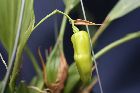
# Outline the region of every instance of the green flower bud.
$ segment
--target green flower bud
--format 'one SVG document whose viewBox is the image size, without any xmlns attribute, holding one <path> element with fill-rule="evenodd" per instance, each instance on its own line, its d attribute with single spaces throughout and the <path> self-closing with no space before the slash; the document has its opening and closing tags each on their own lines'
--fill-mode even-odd
<svg viewBox="0 0 140 93">
<path fill-rule="evenodd" d="M 91 80 L 92 66 L 92 58 L 91 53 L 90 40 L 87 32 L 85 31 L 81 31 L 74 33 L 71 38 L 72 44 L 73 42 L 74 54 L 74 59 L 76 63 L 77 68 L 80 75 L 80 77 L 84 84 L 86 84 Z"/>
<path fill-rule="evenodd" d="M 48 88 L 53 92 L 51 93 L 61 93 L 61 91 L 64 87 L 65 82 L 67 77 L 68 71 L 68 65 L 65 58 L 63 51 L 58 47 L 57 51 L 56 49 L 54 53 L 47 63 L 46 68 L 46 78 L 47 84 L 46 84 Z"/>
</svg>

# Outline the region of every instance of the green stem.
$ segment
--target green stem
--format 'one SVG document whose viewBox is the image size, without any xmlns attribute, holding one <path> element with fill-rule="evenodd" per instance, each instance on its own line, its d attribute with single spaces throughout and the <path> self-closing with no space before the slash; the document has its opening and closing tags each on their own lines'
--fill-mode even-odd
<svg viewBox="0 0 140 93">
<path fill-rule="evenodd" d="M 65 13 L 61 11 L 56 9 L 57 10 L 55 10 L 51 13 L 49 14 L 40 21 L 33 29 L 34 30 L 35 29 L 42 23 L 47 19 L 52 16 L 58 13 L 64 15 L 68 18 L 72 25 L 73 27 L 74 25 L 73 19 L 72 19 Z M 67 8 L 65 11 L 65 12 L 69 12 Z"/>
<path fill-rule="evenodd" d="M 42 19 L 42 20 L 37 23 L 37 25 L 32 29 L 34 30 L 42 23 L 47 19 L 57 13 L 57 10 L 55 10 L 49 14 Z"/>
<path fill-rule="evenodd" d="M 36 73 L 39 77 L 42 76 L 42 72 L 38 64 L 37 63 L 37 62 L 33 54 L 30 49 L 26 46 L 25 49 L 25 51 L 27 55 L 31 61 L 36 72 Z"/>
<path fill-rule="evenodd" d="M 62 22 L 61 24 L 59 38 L 58 36 L 59 41 L 63 41 L 63 38 L 64 34 L 67 21 L 67 19 L 64 15 L 63 17 Z M 65 9 L 64 13 L 68 15 L 69 14 L 69 10 Z M 71 20 L 72 22 L 72 19 Z"/>
<path fill-rule="evenodd" d="M 60 27 L 60 32 L 56 43 L 51 53 L 49 59 L 51 59 L 57 49 L 59 44 L 60 45 L 60 42 L 62 46 L 61 47 L 59 46 L 63 50 L 63 36 L 64 36 L 65 28 L 66 27 L 67 18 L 64 15 L 62 20 L 61 27 Z M 69 9 L 65 9 L 64 13 L 61 12 L 62 14 L 68 15 L 69 14 Z M 49 60 L 48 61 L 49 62 Z M 60 12 L 60 11 L 59 11 Z"/>
<path fill-rule="evenodd" d="M 99 58 L 106 53 L 112 49 L 122 44 L 134 39 L 139 38 L 140 38 L 140 31 L 132 33 L 131 33 L 120 39 L 108 45 L 95 54 L 95 59 L 98 59 Z"/>
<path fill-rule="evenodd" d="M 63 41 L 63 35 L 64 37 L 65 28 L 67 23 L 67 19 L 64 15 L 63 17 L 61 25 L 60 32 L 58 39 L 62 41 Z M 66 9 L 64 12 L 65 14 L 69 14 L 69 10 Z M 71 21 L 72 21 L 72 20 L 71 19 Z"/>
<path fill-rule="evenodd" d="M 104 20 L 104 21 L 100 28 L 99 28 L 93 36 L 91 40 L 91 41 L 93 45 L 94 46 L 97 41 L 97 40 L 102 33 L 103 33 L 110 23 L 110 21 L 108 17 Z"/>
</svg>

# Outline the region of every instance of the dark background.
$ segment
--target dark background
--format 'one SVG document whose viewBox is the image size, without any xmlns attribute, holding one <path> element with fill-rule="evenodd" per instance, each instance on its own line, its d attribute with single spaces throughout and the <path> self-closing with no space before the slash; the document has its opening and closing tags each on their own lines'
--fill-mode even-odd
<svg viewBox="0 0 140 93">
<path fill-rule="evenodd" d="M 107 53 L 99 59 L 96 61 L 100 63 L 98 67 L 99 67 L 99 71 L 104 93 L 140 93 L 140 39 L 135 39 L 116 48 Z M 118 39 L 124 36 L 128 33 L 134 32 L 140 30 L 140 9 L 137 9 L 127 15 L 112 22 L 112 23 L 100 37 L 95 47 L 95 52 L 99 51 L 101 49 L 105 46 Z M 56 40 L 54 31 L 56 26 L 57 26 L 59 30 L 60 25 L 62 16 L 61 15 L 57 15 L 52 17 L 47 20 L 36 29 L 31 36 L 31 37 L 28 43 L 31 49 L 35 55 L 38 60 L 37 49 L 39 47 L 41 47 L 41 50 L 44 55 L 44 49 L 49 49 L 49 47 L 54 45 L 55 41 Z M 102 23 L 102 22 L 108 13 L 116 3 L 119 0 L 84 0 L 84 5 L 86 9 L 90 14 L 90 15 L 94 17 L 94 21 L 97 23 Z M 64 5 L 62 1 L 63 0 L 35 0 L 34 8 L 35 10 L 36 22 L 38 22 L 45 16 L 56 8 L 63 11 L 64 9 Z M 64 39 L 64 49 L 66 56 L 67 60 L 69 63 L 73 61 L 73 54 L 72 45 L 70 39 L 72 32 L 70 27 L 68 23 Z M 23 58 L 24 64 L 22 65 L 20 79 L 23 79 L 28 81 L 29 82 L 35 73 L 31 63 L 28 59 L 26 55 L 24 54 Z M 81 9 L 80 3 L 70 14 L 75 19 L 81 17 L 80 13 Z M 0 79 L 2 79 L 6 71 L 5 70 L 3 65 L 0 61 Z M 7 61 L 6 57 L 7 55 L 6 51 L 3 49 L 1 45 L 0 46 L 0 51 L 3 55 L 5 60 Z M 97 83 L 94 89 L 95 93 L 100 93 L 98 84 Z M 56 21 L 57 18 L 57 23 Z"/>
</svg>

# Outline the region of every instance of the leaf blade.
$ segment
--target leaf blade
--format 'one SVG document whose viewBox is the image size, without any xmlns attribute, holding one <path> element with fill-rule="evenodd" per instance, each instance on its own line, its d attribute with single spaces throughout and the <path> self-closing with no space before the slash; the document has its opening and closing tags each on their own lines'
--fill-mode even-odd
<svg viewBox="0 0 140 93">
<path fill-rule="evenodd" d="M 79 0 L 63 0 L 64 3 L 66 7 L 66 9 L 68 9 L 72 10 L 76 5 L 79 5 L 77 4 L 81 1 Z"/>
<path fill-rule="evenodd" d="M 110 20 L 112 21 L 121 17 L 127 14 L 137 8 L 140 7 L 140 1 L 138 0 L 128 0 L 130 1 L 126 0 L 120 0 L 111 11 L 108 16 L 109 16 Z"/>
<path fill-rule="evenodd" d="M 0 21 L 1 19 L 0 24 L 0 42 L 1 42 L 8 53 L 8 58 L 9 60 L 12 54 L 13 49 L 16 35 L 17 31 L 17 30 L 19 19 L 21 4 L 21 0 L 16 0 L 12 1 L 6 0 L 0 0 Z M 30 24 L 30 21 L 33 20 L 34 15 L 33 6 L 33 1 L 35 0 L 25 0 L 25 7 L 23 15 L 23 19 L 21 29 L 21 34 L 25 34 L 24 32 L 27 30 Z"/>
</svg>

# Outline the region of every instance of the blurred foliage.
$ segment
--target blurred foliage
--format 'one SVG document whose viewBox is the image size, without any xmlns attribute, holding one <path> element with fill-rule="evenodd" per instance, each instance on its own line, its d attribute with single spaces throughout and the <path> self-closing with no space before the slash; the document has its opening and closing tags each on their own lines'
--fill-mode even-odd
<svg viewBox="0 0 140 93">
<path fill-rule="evenodd" d="M 70 93 L 74 92 L 74 88 L 78 86 L 76 86 L 80 81 L 80 75 L 79 74 L 75 63 L 74 63 L 70 65 L 68 73 L 68 77 L 64 88 L 64 93 Z"/>
<path fill-rule="evenodd" d="M 128 0 L 130 1 L 126 0 L 120 0 L 111 11 L 108 16 L 111 21 L 112 21 L 123 16 L 127 14 L 135 9 L 140 7 L 140 1 L 138 0 Z"/>
<path fill-rule="evenodd" d="M 76 5 L 79 5 L 77 4 L 81 1 L 79 0 L 63 0 L 63 1 L 65 5 L 66 9 L 72 10 Z"/>
<path fill-rule="evenodd" d="M 9 55 L 10 58 L 12 53 L 13 48 L 16 35 L 17 29 L 19 18 L 20 9 L 21 1 L 19 0 L 15 0 L 12 2 L 7 1 L 9 0 L 0 0 L 0 21 L 1 19 L 0 24 L 0 40 L 7 51 Z"/>
<path fill-rule="evenodd" d="M 1 19 L 0 24 L 0 40 L 2 43 L 4 47 L 7 51 L 9 56 L 8 58 L 10 58 L 12 54 L 14 44 L 16 35 L 17 33 L 17 27 L 19 23 L 18 24 L 19 20 L 19 17 L 21 5 L 21 0 L 16 0 L 9 2 L 9 0 L 0 0 L 0 21 Z M 31 22 L 34 18 L 33 4 L 33 0 L 26 0 L 25 3 L 25 7 L 23 15 L 23 19 L 21 29 L 21 36 L 24 36 L 26 32 L 27 31 L 28 31 L 30 25 L 32 25 Z M 19 37 L 22 38 L 24 37 Z"/>
<path fill-rule="evenodd" d="M 103 23 L 104 24 L 100 26 L 100 27 L 93 36 L 92 39 L 92 43 L 94 46 L 96 42 L 99 37 L 105 30 L 110 24 L 110 23 L 116 19 L 117 19 L 129 13 L 135 9 L 140 7 L 140 1 L 138 0 L 128 0 L 130 1 L 126 0 L 119 0 L 112 10 L 110 12 L 105 19 Z"/>
</svg>

